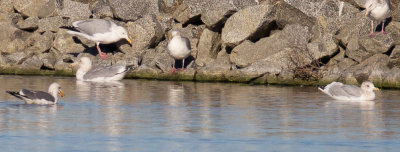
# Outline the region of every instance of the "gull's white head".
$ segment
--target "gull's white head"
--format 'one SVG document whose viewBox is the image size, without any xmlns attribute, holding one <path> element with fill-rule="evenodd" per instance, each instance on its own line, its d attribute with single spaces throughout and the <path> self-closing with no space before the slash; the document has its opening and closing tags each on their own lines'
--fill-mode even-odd
<svg viewBox="0 0 400 152">
<path fill-rule="evenodd" d="M 81 70 L 85 72 L 89 71 L 92 67 L 92 63 L 89 57 L 81 57 L 78 61 L 72 64 L 71 63 L 71 67 L 77 66 L 80 68 L 77 70 Z"/>
<path fill-rule="evenodd" d="M 57 83 L 56 82 L 52 83 L 49 87 L 49 88 L 48 92 L 54 96 L 56 99 L 58 94 L 59 95 L 61 96 L 59 97 L 63 97 L 64 95 L 63 90 L 62 92 L 60 85 Z"/>
<path fill-rule="evenodd" d="M 132 45 L 131 39 L 129 38 L 127 30 L 123 27 L 119 26 L 118 25 L 115 29 L 115 31 L 114 31 L 118 36 L 119 37 L 122 39 L 125 39 L 128 43 Z"/>
<path fill-rule="evenodd" d="M 373 83 L 369 81 L 366 81 L 361 84 L 361 89 L 367 91 L 367 92 L 371 92 L 375 90 L 379 90 L 379 89 L 375 87 Z"/>
<path fill-rule="evenodd" d="M 180 36 L 180 32 L 176 30 L 173 30 L 171 33 L 171 34 L 173 37 L 178 36 Z"/>
</svg>

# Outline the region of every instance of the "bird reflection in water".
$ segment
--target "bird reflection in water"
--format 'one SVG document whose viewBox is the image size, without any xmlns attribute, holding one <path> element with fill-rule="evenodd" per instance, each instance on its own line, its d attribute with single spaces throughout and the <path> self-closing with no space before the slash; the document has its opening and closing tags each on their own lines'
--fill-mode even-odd
<svg viewBox="0 0 400 152">
<path fill-rule="evenodd" d="M 122 96 L 123 97 L 124 97 L 125 85 L 124 83 L 118 81 L 106 82 L 94 82 L 76 81 L 77 97 L 82 101 L 92 100 L 95 101 L 107 101 L 105 102 L 112 101 L 120 101 Z"/>
</svg>

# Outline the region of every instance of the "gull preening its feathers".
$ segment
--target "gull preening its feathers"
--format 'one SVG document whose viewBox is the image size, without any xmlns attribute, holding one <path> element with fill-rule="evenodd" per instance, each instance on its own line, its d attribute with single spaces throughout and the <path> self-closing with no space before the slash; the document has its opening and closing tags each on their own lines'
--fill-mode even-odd
<svg viewBox="0 0 400 152">
<path fill-rule="evenodd" d="M 81 57 L 78 61 L 70 65 L 73 67 L 75 66 L 79 66 L 78 71 L 77 69 L 76 76 L 77 80 L 82 81 L 96 81 L 100 82 L 105 81 L 117 81 L 123 79 L 127 72 L 130 70 L 131 66 L 127 67 L 128 66 L 118 65 L 106 66 L 104 67 L 92 68 L 92 63 L 89 57 Z"/>
<path fill-rule="evenodd" d="M 331 97 L 337 100 L 342 100 L 363 101 L 375 100 L 375 95 L 374 90 L 379 90 L 379 89 L 375 87 L 373 83 L 369 81 L 366 81 L 361 84 L 361 87 L 360 87 L 353 85 L 348 85 L 338 82 L 333 82 L 322 88 L 317 88 L 320 90 Z"/>
<path fill-rule="evenodd" d="M 109 20 L 99 19 L 91 19 L 87 20 L 82 20 L 73 22 L 72 25 L 74 27 L 62 27 L 70 30 L 67 33 L 81 36 L 96 43 L 96 47 L 99 54 L 102 59 L 106 59 L 107 58 L 107 54 L 101 51 L 101 50 L 99 46 L 101 44 L 108 44 L 116 42 L 122 39 L 124 39 L 131 45 L 132 45 L 127 31 L 124 27 L 120 26 Z"/>
<path fill-rule="evenodd" d="M 365 4 L 366 11 L 365 15 L 371 18 L 372 19 L 371 24 L 371 33 L 368 35 L 373 37 L 375 29 L 374 24 L 374 20 L 380 22 L 378 23 L 382 22 L 382 27 L 381 32 L 382 34 L 386 34 L 386 32 L 384 30 L 384 26 L 386 18 L 389 18 L 391 15 L 390 1 L 388 0 L 367 0 Z"/>
<path fill-rule="evenodd" d="M 58 100 L 58 95 L 60 95 L 60 97 L 63 97 L 64 95 L 59 84 L 57 83 L 52 83 L 49 87 L 48 92 L 38 91 L 34 91 L 25 89 L 21 89 L 19 92 L 13 91 L 5 91 L 11 95 L 15 96 L 17 98 L 25 101 L 25 103 L 30 104 L 39 104 L 43 105 L 50 104 L 56 104 Z"/>
<path fill-rule="evenodd" d="M 185 59 L 190 55 L 191 49 L 190 41 L 188 38 L 181 36 L 179 31 L 172 31 L 171 33 L 173 37 L 169 42 L 167 48 L 168 53 L 176 60 L 182 60 L 182 68 L 181 68 L 183 71 L 184 67 Z M 175 62 L 171 71 L 172 72 L 176 71 L 175 66 Z"/>
</svg>

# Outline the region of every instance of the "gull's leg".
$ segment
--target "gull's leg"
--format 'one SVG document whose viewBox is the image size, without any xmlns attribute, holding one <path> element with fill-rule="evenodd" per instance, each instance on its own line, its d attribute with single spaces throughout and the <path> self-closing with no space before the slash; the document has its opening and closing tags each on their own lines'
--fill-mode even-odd
<svg viewBox="0 0 400 152">
<path fill-rule="evenodd" d="M 368 36 L 370 37 L 374 35 L 374 25 L 372 20 L 371 23 L 371 32 Z"/>
<path fill-rule="evenodd" d="M 386 34 L 388 33 L 384 31 L 384 27 L 385 23 L 384 25 L 385 21 L 383 21 L 382 24 L 381 34 Z"/>
<path fill-rule="evenodd" d="M 108 57 L 106 53 L 102 52 L 99 46 L 101 44 L 98 42 L 96 42 L 96 46 L 99 54 L 102 59 L 107 59 L 107 57 Z"/>
<path fill-rule="evenodd" d="M 176 71 L 175 64 L 175 60 L 174 60 L 172 69 L 168 72 L 173 73 Z"/>
<path fill-rule="evenodd" d="M 185 59 L 182 60 L 182 65 L 181 70 L 184 70 L 184 64 L 185 66 L 184 62 L 185 64 Z"/>
</svg>

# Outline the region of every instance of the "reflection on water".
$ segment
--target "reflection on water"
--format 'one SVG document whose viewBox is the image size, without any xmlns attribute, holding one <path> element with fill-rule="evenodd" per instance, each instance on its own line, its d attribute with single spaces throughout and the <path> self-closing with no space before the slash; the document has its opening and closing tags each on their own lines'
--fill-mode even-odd
<svg viewBox="0 0 400 152">
<path fill-rule="evenodd" d="M 76 82 L 74 78 L 42 77 L 0 76 L 0 113 L 0 148 L 12 151 L 59 151 L 65 149 L 79 151 L 180 151 L 184 150 L 195 151 L 263 151 L 267 149 L 271 151 L 322 151 L 387 151 L 391 151 L 400 147 L 397 140 L 400 136 L 400 90 L 384 90 L 379 93 L 377 101 L 356 102 L 334 101 L 313 87 L 304 87 L 254 86 L 238 84 L 179 82 L 139 80 L 126 80 L 110 83 Z M 58 82 L 62 87 L 66 95 L 57 106 L 47 106 L 27 105 L 15 98 L 6 94 L 4 90 L 17 90 L 24 88 L 47 90 L 48 85 L 53 82 Z"/>
</svg>

